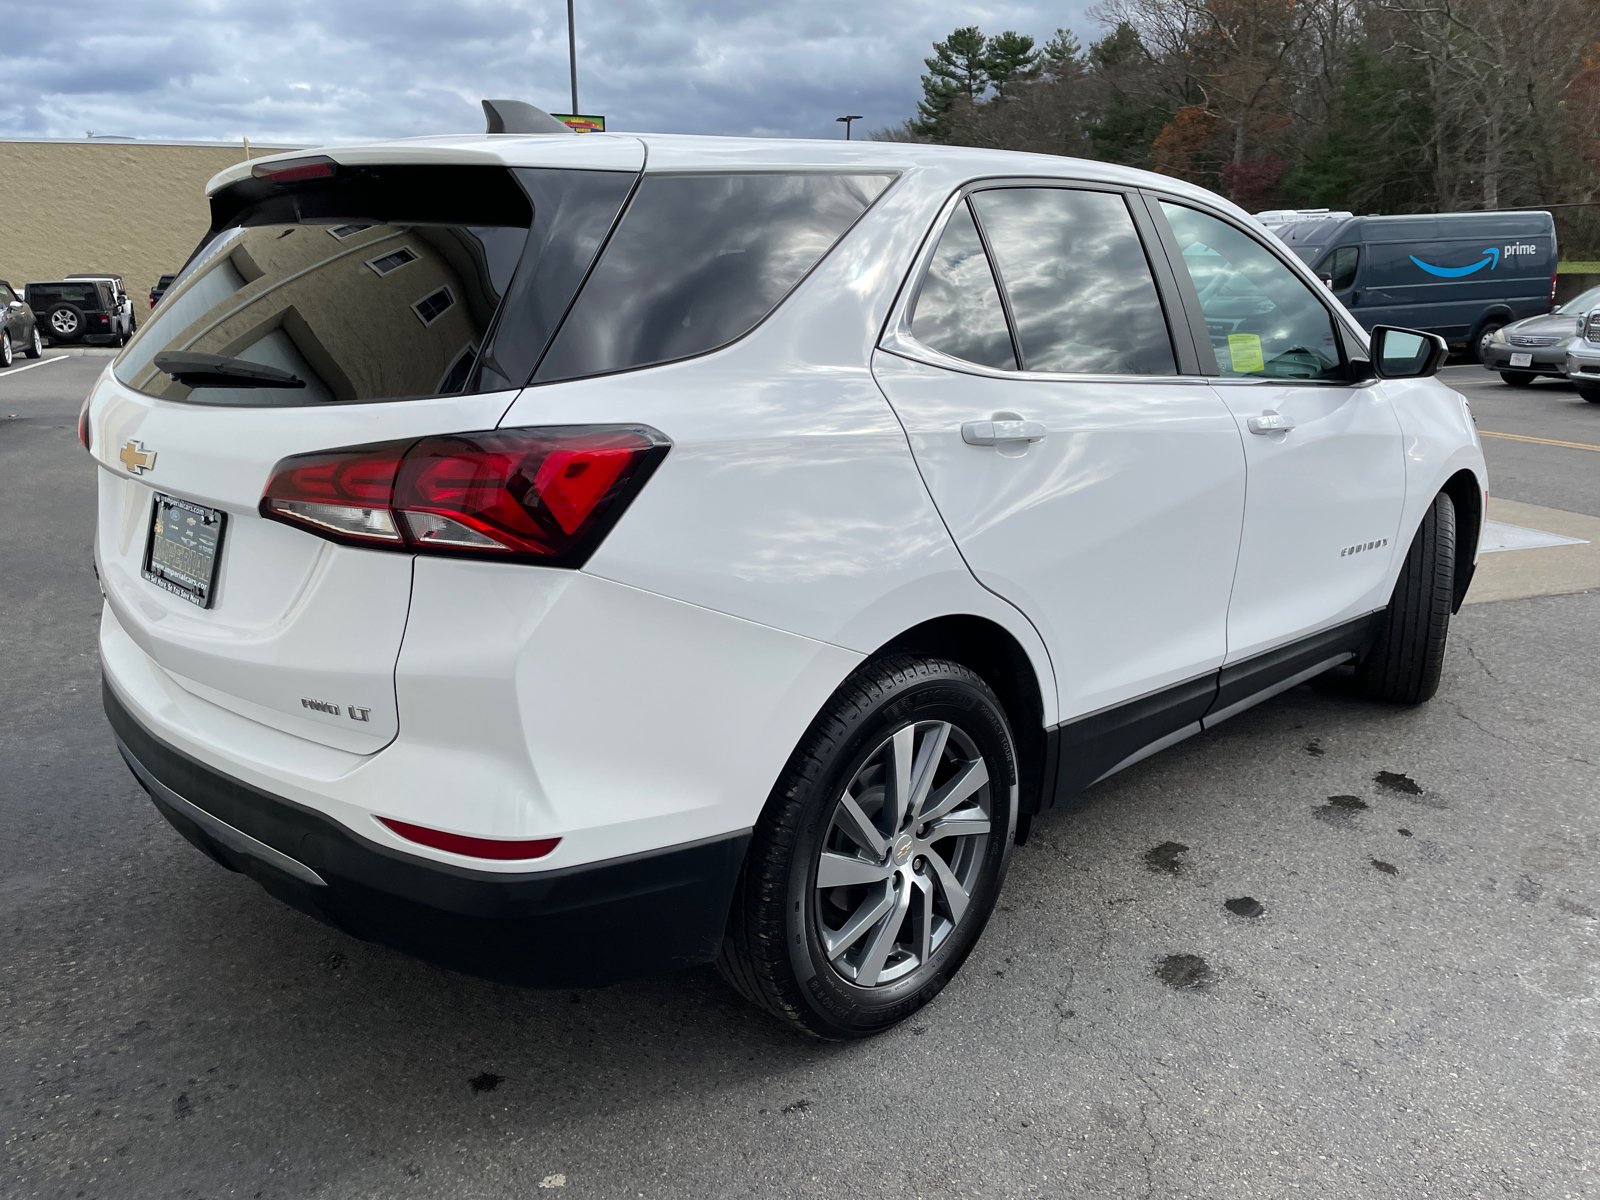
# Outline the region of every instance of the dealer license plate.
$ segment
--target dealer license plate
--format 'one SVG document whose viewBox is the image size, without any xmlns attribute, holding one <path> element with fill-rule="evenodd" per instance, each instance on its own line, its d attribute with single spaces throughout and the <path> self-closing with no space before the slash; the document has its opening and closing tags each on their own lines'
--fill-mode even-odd
<svg viewBox="0 0 1600 1200">
<path fill-rule="evenodd" d="M 216 566 L 225 524 L 225 513 L 160 493 L 155 496 L 152 521 L 142 572 L 146 580 L 203 608 L 209 608 L 213 602 Z"/>
<path fill-rule="evenodd" d="M 1532 363 L 1532 353 L 1513 353 L 1509 364 L 1513 367 L 1529 367 Z"/>
</svg>

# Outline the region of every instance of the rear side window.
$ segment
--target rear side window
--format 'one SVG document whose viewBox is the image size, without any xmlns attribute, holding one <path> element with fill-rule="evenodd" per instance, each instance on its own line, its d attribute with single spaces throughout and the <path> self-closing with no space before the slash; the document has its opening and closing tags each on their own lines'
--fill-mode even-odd
<svg viewBox="0 0 1600 1200">
<path fill-rule="evenodd" d="M 1011 308 L 1024 370 L 1057 373 L 1168 375 L 1177 370 L 1167 325 L 1150 266 L 1125 201 L 1120 194 L 1061 188 L 1033 187 L 980 190 L 971 199 L 995 259 Z"/>
<path fill-rule="evenodd" d="M 967 201 L 960 202 L 946 226 L 915 301 L 911 319 L 911 334 L 925 345 L 956 358 L 997 369 L 1014 371 L 1018 367 L 996 281 Z"/>
<path fill-rule="evenodd" d="M 1194 284 L 1220 372 L 1224 377 L 1257 377 L 1308 380 L 1341 380 L 1346 378 L 1331 314 L 1298 276 L 1261 244 L 1226 222 L 1188 207 L 1162 201 L 1160 206 L 1173 231 L 1182 260 Z"/>
<path fill-rule="evenodd" d="M 686 358 L 725 346 L 762 322 L 858 219 L 890 182 L 890 175 L 769 174 L 646 175 L 536 373 L 536 383 L 618 371 Z"/>
</svg>

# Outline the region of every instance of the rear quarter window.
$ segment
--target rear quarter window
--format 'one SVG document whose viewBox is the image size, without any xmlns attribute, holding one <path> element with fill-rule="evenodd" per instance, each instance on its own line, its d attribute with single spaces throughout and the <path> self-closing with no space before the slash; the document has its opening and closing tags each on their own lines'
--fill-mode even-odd
<svg viewBox="0 0 1600 1200">
<path fill-rule="evenodd" d="M 730 344 L 765 319 L 891 183 L 890 174 L 839 174 L 732 173 L 645 176 L 535 375 L 538 383 L 630 369 L 692 357 Z"/>
</svg>

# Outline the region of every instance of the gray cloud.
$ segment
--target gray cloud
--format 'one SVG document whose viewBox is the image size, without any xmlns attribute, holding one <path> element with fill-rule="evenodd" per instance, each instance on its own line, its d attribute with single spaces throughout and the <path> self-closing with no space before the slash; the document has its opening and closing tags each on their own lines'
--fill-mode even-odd
<svg viewBox="0 0 1600 1200">
<path fill-rule="evenodd" d="M 409 0 L 138 0 L 66 3 L 20 5 L 0 46 L 0 135 L 81 137 L 86 130 L 144 138 L 238 139 L 295 144 L 480 130 L 480 97 L 515 96 L 558 112 L 569 107 L 565 7 L 562 0 L 440 4 Z M 1060 24 L 1096 35 L 1081 0 L 1061 5 L 879 2 L 719 0 L 578 0 L 580 106 L 604 114 L 613 129 L 813 137 L 838 137 L 834 116 L 860 112 L 868 129 L 894 124 L 912 113 L 929 44 L 960 24 L 979 23 L 987 33 L 1013 29 L 1044 39 Z"/>
</svg>

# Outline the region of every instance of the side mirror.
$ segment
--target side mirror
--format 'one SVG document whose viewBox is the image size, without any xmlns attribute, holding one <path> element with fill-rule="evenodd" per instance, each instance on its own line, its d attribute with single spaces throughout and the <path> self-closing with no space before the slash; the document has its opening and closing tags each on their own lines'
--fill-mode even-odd
<svg viewBox="0 0 1600 1200">
<path fill-rule="evenodd" d="M 1317 277 L 1328 290 L 1332 291 L 1333 278 L 1332 273 L 1322 272 L 1318 272 Z"/>
<path fill-rule="evenodd" d="M 1448 358 L 1448 343 L 1439 335 L 1413 330 L 1379 325 L 1372 329 L 1370 341 L 1371 364 L 1378 378 L 1391 379 L 1424 378 L 1434 376 Z"/>
</svg>

